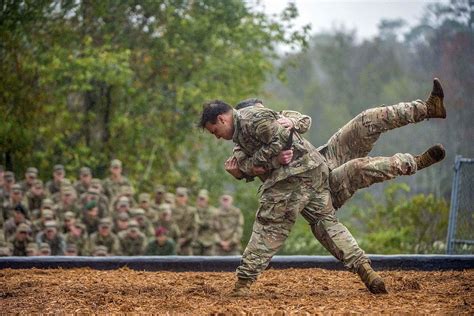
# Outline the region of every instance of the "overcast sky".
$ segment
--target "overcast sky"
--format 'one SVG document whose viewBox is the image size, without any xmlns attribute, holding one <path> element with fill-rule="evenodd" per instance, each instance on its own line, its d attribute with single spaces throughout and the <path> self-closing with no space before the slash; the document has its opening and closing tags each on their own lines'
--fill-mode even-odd
<svg viewBox="0 0 474 316">
<path fill-rule="evenodd" d="M 407 21 L 409 26 L 414 25 L 423 16 L 423 9 L 427 4 L 446 1 L 410 0 L 403 0 L 394 1 L 384 0 L 373 1 L 351 0 L 341 1 L 319 0 L 294 0 L 298 9 L 300 15 L 297 20 L 297 25 L 301 26 L 308 23 L 312 25 L 312 33 L 316 33 L 321 31 L 330 29 L 334 26 L 339 26 L 343 25 L 348 29 L 356 29 L 359 40 L 373 37 L 377 32 L 377 26 L 381 19 L 393 19 L 402 18 Z M 289 0 L 261 0 L 265 12 L 269 14 L 281 12 L 286 6 Z M 248 0 L 251 2 L 257 0 Z"/>
</svg>

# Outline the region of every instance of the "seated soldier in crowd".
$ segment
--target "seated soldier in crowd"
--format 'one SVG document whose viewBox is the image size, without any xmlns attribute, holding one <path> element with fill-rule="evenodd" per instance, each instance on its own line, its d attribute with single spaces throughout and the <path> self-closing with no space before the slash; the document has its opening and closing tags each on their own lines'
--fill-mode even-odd
<svg viewBox="0 0 474 316">
<path fill-rule="evenodd" d="M 78 250 L 76 244 L 72 243 L 73 244 L 66 244 L 65 252 L 64 255 L 67 256 L 78 256 Z"/>
<path fill-rule="evenodd" d="M 130 217 L 127 212 L 122 212 L 118 214 L 114 220 L 113 227 L 113 234 L 114 232 L 117 236 L 120 232 L 125 231 L 128 229 L 128 228 Z"/>
<path fill-rule="evenodd" d="M 37 243 L 35 242 L 29 242 L 26 248 L 26 255 L 29 256 L 38 256 L 39 254 L 39 248 Z"/>
<path fill-rule="evenodd" d="M 31 232 L 29 225 L 25 223 L 21 223 L 16 227 L 16 231 L 15 235 L 9 238 L 9 245 L 12 250 L 12 256 L 27 256 L 27 245 L 33 241 L 30 236 Z"/>
<path fill-rule="evenodd" d="M 200 256 L 211 256 L 215 254 L 214 246 L 216 242 L 215 219 L 217 214 L 217 210 L 213 206 L 209 205 L 209 195 L 207 190 L 203 189 L 199 191 L 196 203 L 196 208 L 199 220 L 198 224 L 197 233 L 196 239 L 193 246 L 193 254 Z"/>
<path fill-rule="evenodd" d="M 29 167 L 25 173 L 25 179 L 23 180 L 19 183 L 21 187 L 24 194 L 26 194 L 26 192 L 28 192 L 33 185 L 34 181 L 37 179 L 38 175 L 38 169 L 34 167 Z"/>
<path fill-rule="evenodd" d="M 162 227 L 166 228 L 168 231 L 168 237 L 170 237 L 176 243 L 180 235 L 180 231 L 179 228 L 175 222 L 172 217 L 172 210 L 170 205 L 166 203 L 165 203 L 160 206 L 159 211 L 159 215 L 158 220 L 153 223 L 155 230 L 161 226 Z"/>
<path fill-rule="evenodd" d="M 40 243 L 38 247 L 38 256 L 51 256 L 51 248 L 49 244 L 47 243 Z"/>
<path fill-rule="evenodd" d="M 98 231 L 91 234 L 89 241 L 89 249 L 94 249 L 98 246 L 105 246 L 107 249 L 107 255 L 121 255 L 120 248 L 120 243 L 117 236 L 111 231 L 112 221 L 110 218 L 102 218 L 100 222 Z"/>
<path fill-rule="evenodd" d="M 42 202 L 47 196 L 45 190 L 44 191 L 43 181 L 39 179 L 36 179 L 33 183 L 30 189 L 25 194 L 27 206 L 30 211 L 32 218 L 35 218 L 35 214 L 39 214 L 41 208 Z"/>
<path fill-rule="evenodd" d="M 85 225 L 87 234 L 91 234 L 98 231 L 100 220 L 98 207 L 96 201 L 92 200 L 85 205 L 82 218 L 82 223 Z"/>
<path fill-rule="evenodd" d="M 86 167 L 82 167 L 79 173 L 79 177 L 78 181 L 75 182 L 74 187 L 79 197 L 83 194 L 86 193 L 89 188 L 91 184 L 92 178 L 92 173 L 90 168 Z"/>
<path fill-rule="evenodd" d="M 145 234 L 147 238 L 153 237 L 154 233 L 153 225 L 152 224 L 148 219 L 145 214 L 144 210 L 140 208 L 135 208 L 130 211 L 130 217 L 135 220 L 136 220 L 139 226 L 140 231 Z"/>
<path fill-rule="evenodd" d="M 161 256 L 176 255 L 176 244 L 172 239 L 168 237 L 168 230 L 163 227 L 157 227 L 155 234 L 155 239 L 150 241 L 147 246 L 145 253 L 145 255 L 152 256 Z"/>
<path fill-rule="evenodd" d="M 71 225 L 69 227 L 69 231 L 66 233 L 65 238 L 66 244 L 70 245 L 72 244 L 76 245 L 77 252 L 79 256 L 90 255 L 89 251 L 88 236 L 85 225 L 78 221 L 76 221 Z"/>
<path fill-rule="evenodd" d="M 109 256 L 108 249 L 107 247 L 102 245 L 97 245 L 99 246 L 95 246 L 92 252 L 92 256 L 97 257 L 102 257 Z"/>
<path fill-rule="evenodd" d="M 47 182 L 46 187 L 47 190 L 49 195 L 52 195 L 60 191 L 61 182 L 64 180 L 65 176 L 65 170 L 63 165 L 59 164 L 58 164 L 53 167 L 53 179 Z"/>
<path fill-rule="evenodd" d="M 51 255 L 56 256 L 60 255 L 64 255 L 65 247 L 66 246 L 64 238 L 58 231 L 58 226 L 56 221 L 48 221 L 45 223 L 45 227 L 43 231 L 38 233 L 36 237 L 36 241 L 38 244 L 45 243 L 50 246 Z"/>
<path fill-rule="evenodd" d="M 15 234 L 18 226 L 23 223 L 27 224 L 29 228 L 31 225 L 31 223 L 28 219 L 27 212 L 23 205 L 21 204 L 17 204 L 14 208 L 12 216 L 4 223 L 3 228 L 4 233 L 5 237 L 7 240 Z"/>
<path fill-rule="evenodd" d="M 32 235 L 35 236 L 40 232 L 44 230 L 46 221 L 55 220 L 54 212 L 48 207 L 46 207 L 42 209 L 40 218 L 36 219 L 38 220 L 33 221 L 32 226 L 31 224 Z"/>
<path fill-rule="evenodd" d="M 141 193 L 140 195 L 139 193 L 138 203 L 138 207 L 144 210 L 147 218 L 149 222 L 153 222 L 157 219 L 158 213 L 157 209 L 152 208 L 151 203 L 151 199 L 150 194 L 146 193 Z"/>
<path fill-rule="evenodd" d="M 27 207 L 27 201 L 25 196 L 24 198 L 23 192 L 20 185 L 18 184 L 13 184 L 11 187 L 10 195 L 8 199 L 4 200 L 2 208 L 3 208 L 4 216 L 6 216 L 4 219 L 5 221 L 9 219 L 13 214 L 13 210 L 17 205 L 21 205 L 25 210 L 26 211 L 25 215 L 28 219 L 29 217 L 29 211 Z"/>
<path fill-rule="evenodd" d="M 143 255 L 146 245 L 147 237 L 140 231 L 139 227 L 138 222 L 132 219 L 129 222 L 127 230 L 120 232 L 118 236 L 120 242 L 121 250 L 121 254 L 125 256 L 134 256 Z"/>
</svg>

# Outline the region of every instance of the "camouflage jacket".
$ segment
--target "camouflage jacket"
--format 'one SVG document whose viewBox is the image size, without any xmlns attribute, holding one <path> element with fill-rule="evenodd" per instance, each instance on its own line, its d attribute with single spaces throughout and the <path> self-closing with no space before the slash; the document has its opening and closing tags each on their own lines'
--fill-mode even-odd
<svg viewBox="0 0 474 316">
<path fill-rule="evenodd" d="M 209 206 L 204 208 L 196 207 L 197 211 L 199 220 L 198 227 L 196 242 L 203 246 L 210 246 L 214 245 L 216 241 L 215 220 L 217 213 L 217 209 L 212 206 Z"/>
<path fill-rule="evenodd" d="M 216 218 L 215 225 L 216 230 L 217 234 L 217 242 L 223 241 L 230 242 L 231 247 L 234 247 L 240 250 L 240 244 L 243 232 L 244 218 L 239 208 L 232 206 L 228 209 L 219 208 Z"/>
<path fill-rule="evenodd" d="M 147 242 L 147 238 L 143 233 L 139 232 L 137 238 L 132 238 L 128 235 L 128 231 L 124 230 L 119 233 L 118 236 L 121 250 L 121 254 L 125 256 L 132 256 L 143 255 L 144 253 Z"/>
<path fill-rule="evenodd" d="M 264 182 L 262 188 L 264 190 L 272 186 L 277 182 L 292 176 L 316 168 L 325 160 L 316 150 L 313 145 L 303 138 L 297 132 L 293 136 L 293 140 L 292 149 L 294 153 L 293 160 L 287 165 L 281 166 L 278 162 L 276 158 L 283 149 L 290 135 L 289 131 L 279 124 L 277 120 L 279 117 L 278 113 L 266 108 L 254 107 L 249 107 L 238 111 L 233 111 L 234 121 L 234 131 L 233 140 L 235 144 L 239 146 L 243 153 L 249 157 L 243 164 L 247 164 L 244 168 L 250 169 L 249 166 L 259 166 L 269 170 L 269 174 L 264 177 Z"/>
<path fill-rule="evenodd" d="M 199 220 L 197 212 L 195 208 L 190 206 L 176 206 L 173 210 L 173 219 L 178 226 L 180 233 L 180 238 L 184 238 L 184 242 L 179 246 L 185 246 L 190 245 L 196 238 L 197 231 Z"/>
<path fill-rule="evenodd" d="M 120 245 L 118 237 L 115 234 L 111 233 L 105 237 L 101 235 L 97 232 L 96 232 L 91 235 L 90 236 L 89 245 L 88 249 L 89 248 L 91 252 L 97 247 L 95 246 L 103 246 L 107 247 L 108 253 L 110 255 L 119 255 L 121 254 L 120 249 Z"/>
</svg>

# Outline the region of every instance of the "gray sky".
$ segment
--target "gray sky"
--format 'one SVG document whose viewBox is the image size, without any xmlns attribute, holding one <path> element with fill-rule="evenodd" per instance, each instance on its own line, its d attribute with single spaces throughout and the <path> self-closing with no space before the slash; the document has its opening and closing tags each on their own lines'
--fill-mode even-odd
<svg viewBox="0 0 474 316">
<path fill-rule="evenodd" d="M 297 25 L 312 24 L 312 33 L 315 33 L 344 25 L 346 29 L 356 29 L 358 40 L 373 37 L 377 32 L 377 26 L 381 19 L 391 19 L 402 18 L 407 21 L 409 26 L 414 25 L 423 16 L 423 8 L 430 3 L 435 3 L 441 1 L 417 0 L 404 0 L 392 1 L 386 0 L 372 1 L 352 0 L 340 1 L 318 0 L 294 0 L 298 9 L 300 15 L 297 20 Z M 268 14 L 279 13 L 285 8 L 289 0 L 261 0 L 264 10 Z M 257 0 L 249 0 L 249 2 L 254 2 Z"/>
</svg>

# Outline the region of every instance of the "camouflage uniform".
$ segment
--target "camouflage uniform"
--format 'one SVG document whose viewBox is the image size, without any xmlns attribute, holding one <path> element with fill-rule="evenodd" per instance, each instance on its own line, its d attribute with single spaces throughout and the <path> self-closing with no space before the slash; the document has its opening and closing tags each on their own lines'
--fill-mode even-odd
<svg viewBox="0 0 474 316">
<path fill-rule="evenodd" d="M 81 223 L 75 223 L 74 225 L 82 230 L 82 232 L 80 236 L 75 235 L 70 231 L 66 233 L 65 238 L 66 244 L 68 245 L 72 244 L 76 245 L 78 255 L 82 256 L 89 255 L 90 251 L 88 241 L 88 236 L 86 230 L 86 226 Z"/>
<path fill-rule="evenodd" d="M 314 234 L 327 250 L 344 263 L 346 267 L 354 271 L 363 263 L 370 262 L 345 226 L 336 219 L 329 189 L 329 171 L 324 158 L 310 143 L 296 133 L 294 139 L 292 148 L 294 152 L 293 161 L 284 166 L 275 165 L 275 159 L 283 148 L 289 137 L 289 132 L 275 121 L 280 117 L 276 112 L 263 108 L 251 107 L 233 112 L 234 128 L 233 140 L 250 159 L 246 159 L 251 165 L 264 167 L 269 170 L 273 170 L 268 176 L 262 186 L 262 193 L 251 238 L 244 252 L 241 265 L 237 268 L 237 275 L 240 279 L 255 280 L 262 271 L 266 268 L 272 257 L 281 247 L 288 236 L 297 216 L 301 212 L 303 216 L 309 223 Z"/>
<path fill-rule="evenodd" d="M 188 205 L 176 205 L 172 212 L 173 219 L 178 226 L 181 234 L 177 242 L 179 249 L 179 255 L 192 255 L 192 244 L 196 237 L 197 229 L 199 220 L 196 209 Z M 179 189 L 181 188 L 177 188 L 177 195 L 180 195 Z"/>
<path fill-rule="evenodd" d="M 174 241 L 172 239 L 168 238 L 168 239 L 164 245 L 159 245 L 157 241 L 155 240 L 151 240 L 148 244 L 146 248 L 145 255 L 150 256 L 161 256 L 176 255 L 176 245 Z"/>
<path fill-rule="evenodd" d="M 196 239 L 193 246 L 193 255 L 211 256 L 215 254 L 214 246 L 216 242 L 216 237 L 215 220 L 217 213 L 217 209 L 212 206 L 208 205 L 205 207 L 201 207 L 197 204 L 196 209 L 199 219 Z M 201 190 L 198 195 L 198 198 L 204 198 L 208 199 L 208 195 L 207 190 Z"/>
<path fill-rule="evenodd" d="M 58 232 L 57 227 L 57 223 L 54 221 L 47 221 L 45 224 L 45 230 L 38 233 L 36 237 L 36 242 L 39 244 L 45 243 L 49 245 L 51 251 L 51 255 L 55 256 L 60 255 L 64 255 L 66 244 L 63 235 Z M 56 233 L 53 239 L 48 239 L 46 233 L 47 229 L 55 229 Z"/>
<path fill-rule="evenodd" d="M 139 230 L 138 223 L 134 220 L 129 221 L 129 226 L 127 230 L 121 231 L 118 235 L 119 240 L 121 249 L 121 254 L 125 256 L 132 256 L 143 255 L 145 250 L 147 240 L 145 235 Z M 130 236 L 132 232 L 137 235 L 134 237 Z"/>
<path fill-rule="evenodd" d="M 18 239 L 17 236 L 12 236 L 9 240 L 9 244 L 11 245 L 12 251 L 12 255 L 15 256 L 27 256 L 27 248 L 28 244 L 32 242 L 32 238 L 26 235 L 24 239 L 22 240 Z M 22 233 L 28 234 L 31 232 L 30 228 L 27 224 L 21 223 L 17 228 L 16 233 Z"/>
<path fill-rule="evenodd" d="M 93 233 L 90 237 L 89 244 L 89 249 L 94 250 L 98 246 L 105 246 L 107 249 L 107 253 L 113 255 L 120 255 L 120 243 L 118 237 L 110 231 L 105 237 L 98 232 Z M 112 224 L 109 219 L 102 219 L 99 226 L 106 225 L 110 229 Z"/>
<path fill-rule="evenodd" d="M 243 232 L 244 218 L 239 208 L 232 206 L 227 209 L 220 207 L 216 217 L 215 226 L 217 234 L 216 255 L 224 256 L 227 255 L 240 255 L 241 247 L 241 240 Z M 224 241 L 229 243 L 230 249 L 225 251 L 219 243 L 219 242 Z"/>
</svg>

